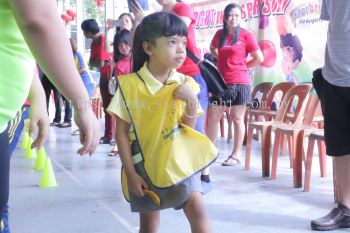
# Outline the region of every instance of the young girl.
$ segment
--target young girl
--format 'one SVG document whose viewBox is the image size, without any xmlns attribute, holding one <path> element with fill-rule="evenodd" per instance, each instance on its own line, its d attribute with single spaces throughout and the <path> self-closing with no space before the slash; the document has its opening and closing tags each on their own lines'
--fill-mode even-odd
<svg viewBox="0 0 350 233">
<path fill-rule="evenodd" d="M 118 78 L 117 77 L 131 73 L 131 49 L 129 45 L 130 30 L 124 29 L 118 32 L 117 32 L 114 38 L 113 44 L 114 50 L 114 59 L 115 63 L 114 68 L 114 77 Z M 118 154 L 118 149 L 117 145 L 115 145 L 108 155 L 110 156 L 114 156 Z"/>
<path fill-rule="evenodd" d="M 187 50 L 191 52 L 195 57 L 200 58 L 199 50 L 196 42 L 195 31 L 194 26 L 196 21 L 195 20 L 194 13 L 191 6 L 179 0 L 157 0 L 157 3 L 161 5 L 163 12 L 171 12 L 175 14 L 182 19 L 185 23 L 188 31 L 187 36 Z M 208 90 L 205 81 L 200 72 L 198 65 L 194 62 L 187 56 L 185 60 L 181 66 L 176 70 L 179 72 L 186 75 L 193 77 L 195 81 L 196 81 L 200 88 L 200 92 L 198 94 L 199 104 L 203 110 L 203 114 L 197 118 L 197 122 L 195 128 L 199 133 L 205 134 L 205 123 L 206 115 L 208 104 Z M 206 192 L 210 191 L 211 187 L 209 175 L 209 168 L 202 171 L 201 179 L 203 183 Z M 131 9 L 135 16 L 135 24 L 140 21 L 140 18 L 143 17 L 142 10 L 139 4 L 130 4 L 132 5 Z"/>
<path fill-rule="evenodd" d="M 207 137 L 192 129 L 196 123 L 198 104 L 197 94 L 200 88 L 192 78 L 179 73 L 175 70 L 182 65 L 186 57 L 187 28 L 185 23 L 173 13 L 160 12 L 146 16 L 136 30 L 133 48 L 133 67 L 134 73 L 118 78 L 119 87 L 108 109 L 111 113 L 116 115 L 117 123 L 116 138 L 123 166 L 122 180 L 124 195 L 130 202 L 132 212 L 140 212 L 140 232 L 157 232 L 160 218 L 159 210 L 167 208 L 183 209 L 190 223 L 192 232 L 201 233 L 207 233 L 212 232 L 201 194 L 202 190 L 201 183 L 197 174 L 216 159 L 217 150 Z M 159 197 L 158 202 L 154 194 Z M 149 195 L 151 190 L 154 195 Z"/>
</svg>

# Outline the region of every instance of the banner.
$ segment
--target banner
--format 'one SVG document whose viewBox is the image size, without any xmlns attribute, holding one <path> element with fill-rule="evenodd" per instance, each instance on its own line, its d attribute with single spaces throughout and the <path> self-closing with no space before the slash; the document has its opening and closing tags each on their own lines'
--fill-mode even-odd
<svg viewBox="0 0 350 233">
<path fill-rule="evenodd" d="M 216 31 L 223 27 L 224 11 L 225 6 L 233 2 L 239 3 L 242 10 L 242 19 L 241 26 L 254 34 L 264 55 L 264 61 L 261 65 L 251 68 L 251 75 L 254 79 L 255 85 L 261 82 L 271 81 L 275 83 L 286 81 L 298 83 L 311 81 L 312 75 L 312 71 L 317 68 L 323 66 L 324 60 L 324 55 L 328 22 L 320 20 L 321 6 L 321 0 L 242 0 L 238 1 L 214 0 L 191 3 L 193 8 L 196 21 L 195 29 L 196 27 L 198 45 L 203 55 L 209 51 L 210 43 Z"/>
</svg>

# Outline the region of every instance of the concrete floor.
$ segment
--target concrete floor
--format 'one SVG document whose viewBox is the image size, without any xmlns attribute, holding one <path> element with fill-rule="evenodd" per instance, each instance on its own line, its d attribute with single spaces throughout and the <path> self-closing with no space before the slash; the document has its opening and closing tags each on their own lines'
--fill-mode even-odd
<svg viewBox="0 0 350 233">
<path fill-rule="evenodd" d="M 36 161 L 23 159 L 24 151 L 16 150 L 12 159 L 11 172 L 10 222 L 12 233 L 35 233 L 39 232 L 52 233 L 128 233 L 138 232 L 138 214 L 130 212 L 129 206 L 123 197 L 120 185 L 120 173 L 121 163 L 119 157 L 107 157 L 110 145 L 101 145 L 93 156 L 80 157 L 73 152 L 79 147 L 78 136 L 70 136 L 70 129 L 61 129 L 51 126 L 50 134 L 45 146 L 47 153 L 51 158 L 59 187 L 44 190 L 37 187 L 41 174 L 32 168 Z M 279 161 L 277 181 L 261 177 L 260 143 L 254 142 L 251 171 L 244 171 L 244 163 L 235 167 L 222 167 L 221 162 L 230 152 L 232 145 L 227 143 L 225 139 L 220 139 L 217 144 L 221 154 L 211 168 L 211 177 L 214 187 L 212 191 L 204 197 L 214 231 L 218 233 L 242 232 L 249 233 L 310 232 L 310 220 L 324 215 L 334 206 L 331 165 L 332 160 L 328 159 L 328 178 L 320 178 L 317 157 L 314 157 L 311 191 L 307 194 L 301 189 L 293 189 L 292 178 L 292 171 L 289 167 L 288 156 L 281 157 Z M 161 223 L 159 233 L 185 233 L 190 232 L 190 227 L 182 211 L 177 211 L 170 209 L 161 212 Z M 346 230 L 341 230 L 337 232 L 349 232 Z M 244 155 L 240 158 L 244 162 Z"/>
</svg>

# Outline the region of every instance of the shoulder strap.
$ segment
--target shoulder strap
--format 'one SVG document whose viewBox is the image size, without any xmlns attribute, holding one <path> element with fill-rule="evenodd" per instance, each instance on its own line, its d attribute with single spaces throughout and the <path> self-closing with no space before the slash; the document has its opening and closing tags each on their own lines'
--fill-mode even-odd
<svg viewBox="0 0 350 233">
<path fill-rule="evenodd" d="M 202 61 L 196 56 L 187 48 L 186 47 L 187 56 L 196 64 L 197 64 Z"/>
<path fill-rule="evenodd" d="M 140 145 L 140 141 L 139 141 L 137 133 L 135 124 L 131 115 L 131 113 L 126 100 L 118 79 L 116 80 L 118 81 L 116 81 L 124 103 L 127 111 L 130 118 L 131 124 L 132 125 L 136 140 L 137 140 L 139 145 Z M 140 147 L 140 151 L 142 158 L 143 159 L 144 159 L 143 152 L 142 154 L 141 145 Z"/>
</svg>

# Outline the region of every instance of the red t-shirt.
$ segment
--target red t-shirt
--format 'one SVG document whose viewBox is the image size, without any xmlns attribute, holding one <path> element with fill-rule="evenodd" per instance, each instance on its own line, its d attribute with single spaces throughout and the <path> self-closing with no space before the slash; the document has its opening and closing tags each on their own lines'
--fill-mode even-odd
<svg viewBox="0 0 350 233">
<path fill-rule="evenodd" d="M 114 76 L 117 77 L 121 75 L 131 74 L 130 73 L 132 72 L 131 67 L 131 57 L 124 57 L 119 60 L 119 61 L 115 63 L 115 69 Z"/>
<path fill-rule="evenodd" d="M 248 70 L 246 60 L 248 54 L 257 51 L 259 47 L 252 33 L 242 28 L 241 27 L 239 39 L 235 45 L 230 45 L 233 39 L 233 35 L 228 35 L 225 42 L 223 47 L 219 49 L 220 36 L 223 30 L 221 29 L 217 31 L 212 40 L 211 46 L 218 49 L 218 57 L 217 66 L 219 70 L 223 76 L 227 84 L 251 84 L 251 81 L 248 75 Z"/>
<path fill-rule="evenodd" d="M 106 53 L 104 49 L 104 43 L 105 37 L 102 33 L 97 41 L 93 41 L 91 45 L 90 57 L 90 61 L 94 61 L 92 60 L 98 61 L 102 61 L 111 60 L 111 54 Z"/>
<path fill-rule="evenodd" d="M 191 22 L 188 28 L 187 44 L 187 48 L 195 55 L 200 59 L 200 53 L 197 47 L 196 42 L 194 26 L 195 22 L 194 15 L 192 8 L 188 5 L 184 3 L 180 2 L 179 2 L 174 5 L 174 6 L 171 11 L 172 12 L 178 16 L 183 17 L 187 17 L 191 19 Z M 188 58 L 187 56 L 183 64 L 177 71 L 184 74 L 189 76 L 193 76 L 201 72 L 198 67 L 190 58 Z"/>
</svg>

